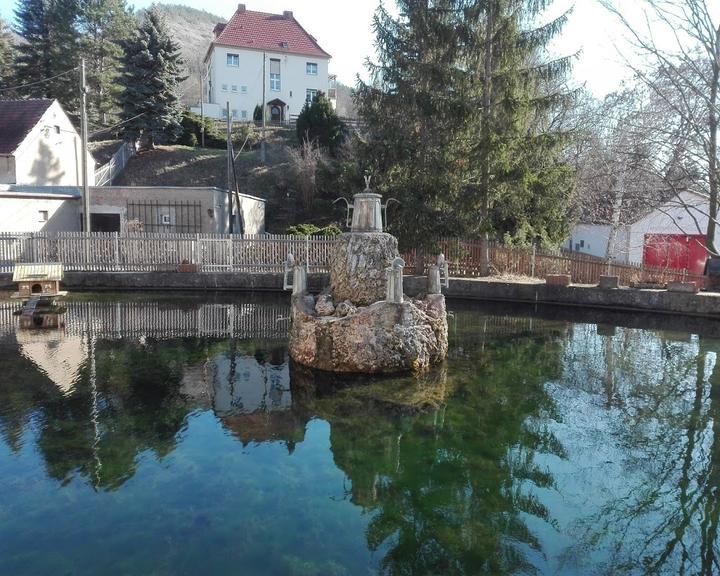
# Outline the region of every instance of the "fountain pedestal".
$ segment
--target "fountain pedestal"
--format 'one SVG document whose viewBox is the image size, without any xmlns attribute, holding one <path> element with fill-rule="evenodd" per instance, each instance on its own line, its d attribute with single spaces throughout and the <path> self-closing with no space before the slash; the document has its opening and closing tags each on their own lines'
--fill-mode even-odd
<svg viewBox="0 0 720 576">
<path fill-rule="evenodd" d="M 289 352 L 292 358 L 300 364 L 325 371 L 352 373 L 390 373 L 411 370 L 423 370 L 445 358 L 447 354 L 447 321 L 444 296 L 440 293 L 429 293 L 424 299 L 408 300 L 402 296 L 402 269 L 404 262 L 399 257 L 396 237 L 382 232 L 380 196 L 368 191 L 354 196 L 354 210 L 352 231 L 338 238 L 330 264 L 330 289 L 316 298 L 303 289 L 293 291 Z"/>
</svg>

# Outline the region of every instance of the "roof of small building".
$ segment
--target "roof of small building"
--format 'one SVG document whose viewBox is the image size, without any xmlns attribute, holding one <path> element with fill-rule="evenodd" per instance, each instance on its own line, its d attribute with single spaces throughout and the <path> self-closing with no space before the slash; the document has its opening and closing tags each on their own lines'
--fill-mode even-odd
<svg viewBox="0 0 720 576">
<path fill-rule="evenodd" d="M 76 199 L 82 197 L 82 191 L 80 187 L 74 186 L 46 186 L 24 185 L 8 184 L 10 185 L 0 185 L 0 197 L 43 198 L 70 199 Z"/>
<path fill-rule="evenodd" d="M 9 155 L 14 153 L 33 128 L 35 127 L 54 100 L 50 99 L 32 99 L 30 100 L 16 100 L 0 101 L 0 127 L 0 155 Z"/>
<path fill-rule="evenodd" d="M 13 282 L 19 282 L 37 280 L 60 281 L 63 277 L 63 265 L 60 263 L 17 263 L 14 268 L 13 275 Z"/>
<path fill-rule="evenodd" d="M 229 46 L 288 53 L 325 58 L 331 58 L 329 54 L 320 47 L 315 38 L 306 31 L 295 19 L 291 12 L 287 12 L 281 15 L 247 10 L 241 6 L 235 13 L 228 23 L 223 27 L 215 26 L 219 33 L 213 43 Z"/>
</svg>

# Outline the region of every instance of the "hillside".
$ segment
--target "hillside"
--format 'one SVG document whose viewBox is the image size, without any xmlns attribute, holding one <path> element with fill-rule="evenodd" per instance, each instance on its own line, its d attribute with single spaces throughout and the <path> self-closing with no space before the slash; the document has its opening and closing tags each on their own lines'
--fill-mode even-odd
<svg viewBox="0 0 720 576">
<path fill-rule="evenodd" d="M 202 61 L 213 38 L 213 29 L 216 23 L 226 21 L 225 19 L 205 11 L 175 4 L 155 4 L 154 7 L 162 13 L 173 36 L 180 46 L 182 56 L 186 63 L 188 77 L 180 86 L 183 104 L 194 104 L 198 102 L 200 97 L 200 72 L 202 68 Z"/>
</svg>

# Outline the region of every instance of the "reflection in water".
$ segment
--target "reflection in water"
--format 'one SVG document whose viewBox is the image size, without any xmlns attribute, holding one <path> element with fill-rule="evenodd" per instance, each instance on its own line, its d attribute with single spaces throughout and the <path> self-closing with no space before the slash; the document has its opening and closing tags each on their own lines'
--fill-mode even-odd
<svg viewBox="0 0 720 576">
<path fill-rule="evenodd" d="M 286 315 L 284 300 L 158 302 L 111 299 L 68 303 L 66 330 L 50 333 L 16 331 L 0 310 L 0 490 L 0 574 L 196 574 L 366 574 L 370 571 L 391 574 L 717 574 L 720 456 L 716 325 L 707 322 L 698 336 L 667 319 L 591 315 L 584 324 L 556 318 L 558 311 L 456 306 L 448 364 L 419 377 L 354 378 L 316 373 L 289 363 L 278 316 Z"/>
</svg>

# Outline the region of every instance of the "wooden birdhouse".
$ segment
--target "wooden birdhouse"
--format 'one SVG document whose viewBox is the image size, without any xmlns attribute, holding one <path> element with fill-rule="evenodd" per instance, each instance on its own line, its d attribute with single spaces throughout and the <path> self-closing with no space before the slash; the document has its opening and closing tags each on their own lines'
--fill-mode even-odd
<svg viewBox="0 0 720 576">
<path fill-rule="evenodd" d="M 18 291 L 12 297 L 26 299 L 39 299 L 52 298 L 65 295 L 68 293 L 60 290 L 60 282 L 63 277 L 63 268 L 61 263 L 37 264 L 20 263 L 15 265 L 13 276 L 13 282 L 17 283 L 18 287 Z"/>
</svg>

